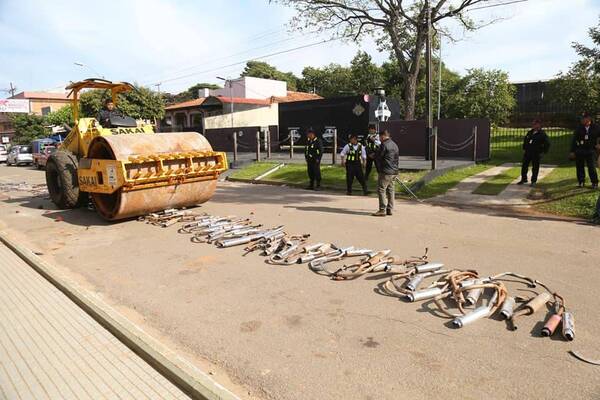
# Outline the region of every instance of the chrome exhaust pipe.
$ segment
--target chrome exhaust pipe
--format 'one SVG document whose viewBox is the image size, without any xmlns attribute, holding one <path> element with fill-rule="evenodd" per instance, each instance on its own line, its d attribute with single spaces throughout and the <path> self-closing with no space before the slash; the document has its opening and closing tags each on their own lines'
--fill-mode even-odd
<svg viewBox="0 0 600 400">
<path fill-rule="evenodd" d="M 430 288 L 412 292 L 407 295 L 408 300 L 411 302 L 419 301 L 433 298 L 437 296 L 442 294 L 442 289 L 437 287 L 432 287 L 434 288 Z"/>
<path fill-rule="evenodd" d="M 452 321 L 453 326 L 457 328 L 461 328 L 478 320 L 487 317 L 491 312 L 494 303 L 497 299 L 497 292 L 494 292 L 487 305 L 481 306 L 477 308 L 470 313 L 457 317 Z"/>
<path fill-rule="evenodd" d="M 562 336 L 569 341 L 574 340 L 575 332 L 575 323 L 574 318 L 572 313 L 568 312 L 564 312 L 562 318 Z"/>
<path fill-rule="evenodd" d="M 406 284 L 406 288 L 411 291 L 416 291 L 418 287 L 422 282 L 424 280 L 425 276 L 424 274 L 418 274 L 411 278 Z"/>
<path fill-rule="evenodd" d="M 502 319 L 509 319 L 512 317 L 516 303 L 515 299 L 512 297 L 506 297 L 506 298 L 501 307 L 500 312 Z"/>
<path fill-rule="evenodd" d="M 441 263 L 435 263 L 429 262 L 429 263 L 419 266 L 415 266 L 415 271 L 419 274 L 427 272 L 434 272 L 439 270 L 445 265 Z"/>
<path fill-rule="evenodd" d="M 483 292 L 483 288 L 478 288 L 474 289 L 468 290 L 465 298 L 467 305 L 475 305 Z"/>
</svg>

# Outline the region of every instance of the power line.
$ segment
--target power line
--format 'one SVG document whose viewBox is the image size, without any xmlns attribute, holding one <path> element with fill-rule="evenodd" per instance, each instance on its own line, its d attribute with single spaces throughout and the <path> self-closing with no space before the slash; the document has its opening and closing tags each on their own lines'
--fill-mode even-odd
<svg viewBox="0 0 600 400">
<path fill-rule="evenodd" d="M 508 5 L 526 2 L 530 0 L 514 0 L 512 1 L 504 2 L 500 3 L 477 7 L 467 9 L 469 10 L 467 11 L 472 11 L 490 8 Z"/>
<path fill-rule="evenodd" d="M 161 83 L 171 82 L 193 76 L 201 74 L 220 70 L 221 69 L 244 64 L 250 61 L 266 58 L 288 53 L 302 49 L 312 47 L 330 42 L 339 40 L 345 37 L 338 37 L 336 38 L 327 39 L 296 47 L 259 56 L 248 59 L 238 62 L 209 69 L 167 79 L 161 81 Z"/>
</svg>

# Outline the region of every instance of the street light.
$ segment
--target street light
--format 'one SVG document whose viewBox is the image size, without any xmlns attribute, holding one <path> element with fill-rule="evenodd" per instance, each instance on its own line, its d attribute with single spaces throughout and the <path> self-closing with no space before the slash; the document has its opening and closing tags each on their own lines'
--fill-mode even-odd
<svg viewBox="0 0 600 400">
<path fill-rule="evenodd" d="M 86 64 L 78 62 L 74 62 L 74 65 L 76 65 L 83 68 L 88 68 L 93 73 L 97 76 L 99 76 L 103 79 L 105 78 L 104 76 L 100 74 L 90 66 Z"/>
<path fill-rule="evenodd" d="M 229 82 L 230 96 L 231 118 L 231 127 L 233 130 L 234 126 L 234 114 L 233 93 L 233 87 L 231 78 L 225 78 L 217 76 L 216 78 L 225 82 L 226 86 Z"/>
</svg>

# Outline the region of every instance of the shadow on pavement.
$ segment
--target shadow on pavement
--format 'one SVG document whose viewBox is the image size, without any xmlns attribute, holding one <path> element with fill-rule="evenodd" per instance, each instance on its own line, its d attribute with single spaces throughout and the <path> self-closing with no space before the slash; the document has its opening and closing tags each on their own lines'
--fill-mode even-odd
<svg viewBox="0 0 600 400">
<path fill-rule="evenodd" d="M 372 212 L 354 210 L 343 208 L 334 207 L 318 206 L 284 206 L 284 208 L 292 208 L 300 211 L 317 212 L 321 212 L 338 214 L 359 215 L 365 215 L 369 216 Z"/>
</svg>

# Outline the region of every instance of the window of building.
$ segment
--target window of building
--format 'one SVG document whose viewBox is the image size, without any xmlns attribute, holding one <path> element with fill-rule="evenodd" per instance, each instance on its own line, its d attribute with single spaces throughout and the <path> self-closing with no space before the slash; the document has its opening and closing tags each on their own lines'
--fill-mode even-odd
<svg viewBox="0 0 600 400">
<path fill-rule="evenodd" d="M 51 106 L 45 106 L 47 107 L 42 107 L 41 110 L 43 116 L 45 116 L 51 112 L 52 112 Z"/>
</svg>

